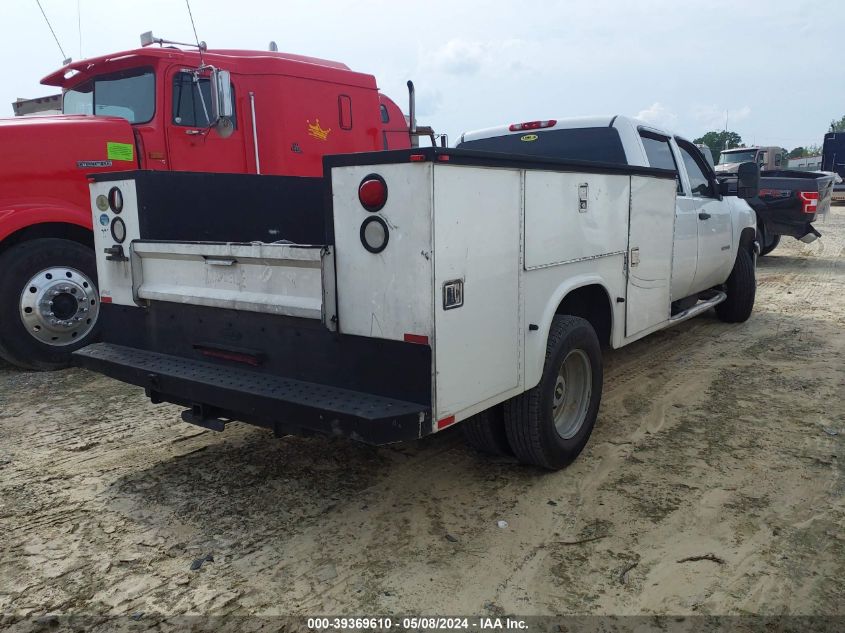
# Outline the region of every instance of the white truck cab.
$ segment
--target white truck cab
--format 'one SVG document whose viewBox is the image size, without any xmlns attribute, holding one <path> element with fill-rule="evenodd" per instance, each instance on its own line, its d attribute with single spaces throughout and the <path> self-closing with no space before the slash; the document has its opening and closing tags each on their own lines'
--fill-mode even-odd
<svg viewBox="0 0 845 633">
<path fill-rule="evenodd" d="M 432 148 L 326 157 L 324 179 L 141 172 L 95 176 L 91 185 L 92 213 L 102 229 L 96 233 L 103 341 L 75 352 L 76 363 L 144 388 L 153 401 L 185 405 L 183 420 L 221 431 L 229 420 L 241 420 L 272 429 L 278 435 L 319 432 L 377 444 L 416 439 L 461 424 L 470 443 L 483 451 L 512 454 L 523 462 L 557 470 L 574 460 L 588 441 L 598 415 L 602 386 L 602 347 L 617 348 L 713 308 L 725 323 L 748 320 L 755 300 L 755 217 L 744 200 L 731 196 L 693 144 L 667 132 L 622 116 L 521 123 L 464 135 L 457 149 Z M 743 197 L 755 196 L 759 171 L 739 172 L 735 190 Z"/>
<path fill-rule="evenodd" d="M 734 196 L 723 196 L 713 170 L 699 148 L 686 139 L 633 118 L 622 116 L 607 116 L 530 122 L 464 133 L 457 144 L 458 148 L 572 160 L 596 161 L 672 170 L 677 173 L 676 212 L 673 222 L 673 246 L 671 254 L 671 302 L 680 301 L 724 281 L 731 271 L 743 232 L 756 226 L 755 215 L 748 203 Z M 646 231 L 644 236 L 662 242 L 666 236 Z"/>
</svg>

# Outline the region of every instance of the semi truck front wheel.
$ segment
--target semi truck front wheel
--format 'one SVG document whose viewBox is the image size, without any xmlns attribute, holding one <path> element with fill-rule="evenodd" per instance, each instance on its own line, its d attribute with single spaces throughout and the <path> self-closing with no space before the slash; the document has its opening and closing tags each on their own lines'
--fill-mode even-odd
<svg viewBox="0 0 845 633">
<path fill-rule="evenodd" d="M 540 382 L 536 387 L 505 403 L 505 427 L 510 445 L 519 461 L 555 471 L 566 466 L 581 453 L 591 434 L 596 420 L 601 399 L 603 375 L 601 350 L 596 332 L 589 322 L 579 317 L 558 315 L 554 318 L 549 335 L 543 373 Z"/>
<path fill-rule="evenodd" d="M 0 256 L 0 356 L 14 364 L 27 369 L 53 370 L 69 366 L 72 352 L 90 343 L 96 334 L 100 301 L 96 283 L 96 266 L 94 253 L 89 248 L 70 240 L 48 238 L 33 240 L 14 246 Z"/>
</svg>

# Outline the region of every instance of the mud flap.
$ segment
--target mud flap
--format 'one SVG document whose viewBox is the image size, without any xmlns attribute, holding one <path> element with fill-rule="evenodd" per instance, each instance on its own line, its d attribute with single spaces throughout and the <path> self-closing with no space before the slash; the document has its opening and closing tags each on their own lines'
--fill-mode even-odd
<svg viewBox="0 0 845 633">
<path fill-rule="evenodd" d="M 817 231 L 813 226 L 808 224 L 807 228 L 809 229 L 809 232 L 802 237 L 797 239 L 802 242 L 806 244 L 810 244 L 814 242 L 818 239 L 822 237 L 822 234 Z"/>
</svg>

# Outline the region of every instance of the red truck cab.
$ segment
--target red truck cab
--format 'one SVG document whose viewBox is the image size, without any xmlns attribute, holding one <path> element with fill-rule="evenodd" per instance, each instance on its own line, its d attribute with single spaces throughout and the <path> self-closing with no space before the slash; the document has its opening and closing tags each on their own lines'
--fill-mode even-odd
<svg viewBox="0 0 845 633">
<path fill-rule="evenodd" d="M 137 49 L 71 63 L 44 78 L 41 83 L 62 88 L 64 115 L 0 120 L 0 256 L 0 356 L 19 366 L 49 370 L 67 365 L 70 353 L 96 336 L 98 303 L 87 176 L 95 173 L 140 169 L 320 177 L 323 155 L 408 148 L 411 144 L 408 126 L 399 106 L 379 92 L 374 76 L 355 72 L 342 63 L 271 51 L 217 50 L 187 50 L 161 45 Z M 229 115 L 223 120 L 214 118 L 218 70 L 227 72 Z"/>
</svg>

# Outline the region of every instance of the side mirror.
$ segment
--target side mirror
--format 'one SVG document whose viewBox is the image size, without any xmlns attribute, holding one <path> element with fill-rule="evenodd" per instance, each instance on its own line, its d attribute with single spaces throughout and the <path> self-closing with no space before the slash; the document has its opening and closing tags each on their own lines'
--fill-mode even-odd
<svg viewBox="0 0 845 633">
<path fill-rule="evenodd" d="M 749 162 L 740 164 L 737 173 L 737 197 L 744 199 L 750 199 L 758 196 L 760 184 L 760 170 L 758 164 Z"/>
<path fill-rule="evenodd" d="M 213 69 L 210 77 L 211 99 L 211 125 L 215 127 L 222 137 L 230 136 L 234 129 L 232 122 L 234 111 L 233 95 L 229 71 Z"/>
</svg>

